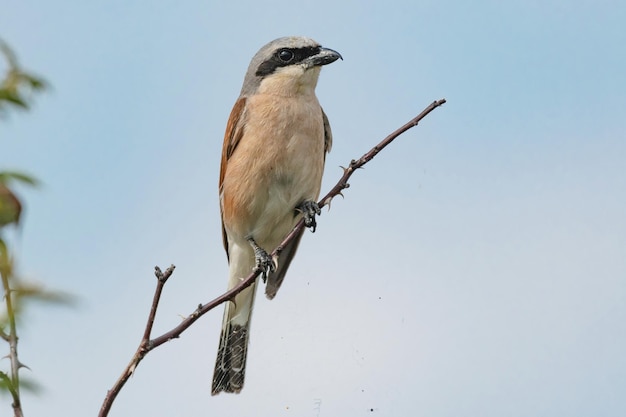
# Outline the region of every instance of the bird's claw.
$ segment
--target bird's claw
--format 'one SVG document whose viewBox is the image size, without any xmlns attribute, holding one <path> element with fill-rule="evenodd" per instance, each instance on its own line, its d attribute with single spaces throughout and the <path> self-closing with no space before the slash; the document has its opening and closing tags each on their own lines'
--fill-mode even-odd
<svg viewBox="0 0 626 417">
<path fill-rule="evenodd" d="M 312 201 L 303 201 L 296 209 L 303 214 L 304 221 L 305 227 L 310 228 L 312 232 L 315 232 L 317 223 L 315 216 L 321 214 L 321 210 L 319 206 L 316 202 Z"/>
<path fill-rule="evenodd" d="M 254 250 L 255 260 L 255 267 L 262 269 L 261 277 L 265 284 L 269 273 L 276 271 L 276 265 L 272 257 L 251 238 L 247 238 Z"/>
</svg>

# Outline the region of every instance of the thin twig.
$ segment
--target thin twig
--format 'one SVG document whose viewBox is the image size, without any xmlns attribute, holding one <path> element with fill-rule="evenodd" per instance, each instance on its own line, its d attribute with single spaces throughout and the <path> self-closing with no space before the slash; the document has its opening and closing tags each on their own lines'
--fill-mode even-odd
<svg viewBox="0 0 626 417">
<path fill-rule="evenodd" d="M 15 417 L 23 417 L 23 412 L 21 407 L 19 369 L 21 365 L 18 358 L 18 351 L 17 347 L 18 343 L 17 329 L 12 297 L 12 290 L 10 286 L 9 275 L 8 271 L 0 271 L 0 274 L 5 295 L 4 299 L 6 307 L 9 326 L 8 340 L 9 344 L 9 355 L 11 367 L 11 373 L 10 377 L 3 373 L 3 379 L 7 385 L 13 400 L 12 405 Z"/>
<path fill-rule="evenodd" d="M 319 204 L 320 208 L 329 203 L 336 195 L 341 195 L 341 191 L 349 187 L 348 180 L 356 169 L 360 168 L 375 157 L 381 151 L 400 135 L 413 127 L 417 126 L 422 119 L 438 107 L 447 102 L 444 98 L 433 102 L 428 106 L 419 114 L 408 122 L 390 134 L 378 144 L 357 160 L 352 160 L 348 168 L 344 168 L 344 174 L 338 182 L 321 200 Z"/>
<path fill-rule="evenodd" d="M 176 266 L 172 265 L 163 273 L 157 265 L 155 268 L 155 274 L 157 278 L 157 287 L 156 287 L 152 305 L 148 319 L 142 342 L 148 342 L 150 338 L 155 318 L 158 305 L 161 295 L 164 286 L 168 279 L 172 274 Z"/>
<path fill-rule="evenodd" d="M 157 266 L 155 270 L 158 281 L 145 331 L 141 342 L 133 357 L 120 377 L 108 392 L 100 410 L 99 417 L 106 417 L 117 395 L 147 353 L 172 339 L 177 338 L 199 318 L 222 303 L 232 299 L 239 293 L 254 283 L 263 270 L 257 267 L 235 287 L 204 305 L 200 304 L 195 311 L 183 320 L 179 325 L 162 335 L 150 340 L 151 331 L 159 301 L 165 283 L 173 272 L 175 266 L 171 265 L 163 274 Z M 361 167 L 371 160 L 383 149 L 404 132 L 415 126 L 427 115 L 435 109 L 445 103 L 445 98 L 433 102 L 418 115 L 389 135 L 360 158 L 350 162 L 348 168 L 344 168 L 344 173 L 336 185 L 322 198 L 318 204 L 320 208 L 328 204 L 335 196 L 340 195 L 341 191 L 349 187 L 348 180 L 357 168 Z M 273 258 L 279 256 L 283 249 L 300 231 L 305 226 L 302 218 L 280 244 L 270 255 Z"/>
<path fill-rule="evenodd" d="M 99 413 L 99 416 L 107 416 L 111 406 L 119 393 L 145 355 L 152 349 L 150 339 L 153 326 L 158 306 L 164 285 L 172 274 L 176 266 L 172 265 L 163 273 L 159 267 L 155 267 L 155 274 L 157 278 L 157 284 L 153 298 L 152 304 L 143 336 L 139 345 L 133 357 L 123 372 L 114 385 L 112 389 L 108 391 Z"/>
</svg>

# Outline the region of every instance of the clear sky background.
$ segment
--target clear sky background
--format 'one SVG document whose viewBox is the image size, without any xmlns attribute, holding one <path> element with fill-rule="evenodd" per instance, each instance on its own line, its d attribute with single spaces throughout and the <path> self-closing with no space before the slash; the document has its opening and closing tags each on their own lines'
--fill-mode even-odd
<svg viewBox="0 0 626 417">
<path fill-rule="evenodd" d="M 169 330 L 185 315 L 226 289 L 227 264 L 221 241 L 217 185 L 223 131 L 251 56 L 266 42 L 284 35 L 307 35 L 342 53 L 344 60 L 323 68 L 317 94 L 332 124 L 335 142 L 326 167 L 323 192 L 338 180 L 341 168 L 435 100 L 444 97 L 449 101 L 352 177 L 351 187 L 322 214 L 316 234 L 307 233 L 280 294 L 270 303 L 259 293 L 253 323 L 246 385 L 242 394 L 210 397 L 210 386 L 223 309 L 207 314 L 181 338 L 159 348 L 144 360 L 113 406 L 112 416 L 624 416 L 626 409 L 626 3 L 618 1 L 324 1 L 250 1 L 69 1 L 5 2 L 0 6 L 0 35 L 16 50 L 23 66 L 45 77 L 52 86 L 28 113 L 14 113 L 0 123 L 0 168 L 27 170 L 45 183 L 38 191 L 19 189 L 28 204 L 19 249 L 20 273 L 51 288 L 69 291 L 80 299 L 76 308 L 31 307 L 21 330 L 20 355 L 44 389 L 39 396 L 24 395 L 26 416 L 96 416 L 104 396 L 131 357 L 141 337 L 155 283 L 153 266 L 178 266 L 162 298 L 154 334 Z M 0 397 L 0 415 L 10 415 L 9 399 Z"/>
</svg>

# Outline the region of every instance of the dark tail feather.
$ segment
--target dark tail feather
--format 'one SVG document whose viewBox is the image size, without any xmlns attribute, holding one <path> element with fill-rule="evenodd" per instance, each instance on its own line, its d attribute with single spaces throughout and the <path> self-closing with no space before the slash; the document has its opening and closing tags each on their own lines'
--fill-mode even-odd
<svg viewBox="0 0 626 417">
<path fill-rule="evenodd" d="M 305 229 L 303 228 L 295 238 L 287 245 L 283 249 L 278 260 L 278 266 L 277 270 L 269 274 L 267 281 L 265 292 L 268 299 L 273 299 L 281 286 L 288 268 L 295 254 Z"/>
<path fill-rule="evenodd" d="M 213 379 L 212 392 L 213 396 L 223 391 L 230 393 L 239 393 L 243 387 L 244 381 L 248 342 L 249 330 L 249 322 L 245 325 L 229 324 L 222 329 Z"/>
</svg>

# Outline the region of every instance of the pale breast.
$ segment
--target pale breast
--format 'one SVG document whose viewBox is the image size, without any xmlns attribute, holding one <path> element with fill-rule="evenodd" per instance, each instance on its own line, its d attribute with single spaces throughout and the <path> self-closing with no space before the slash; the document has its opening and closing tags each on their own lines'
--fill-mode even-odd
<svg viewBox="0 0 626 417">
<path fill-rule="evenodd" d="M 293 98 L 264 95 L 257 95 L 249 98 L 246 125 L 242 139 L 229 160 L 225 178 L 222 198 L 228 198 L 233 206 L 232 219 L 224 219 L 228 231 L 243 237 L 251 234 L 261 246 L 277 244 L 276 240 L 281 238 L 295 225 L 294 208 L 304 200 L 316 200 L 319 194 L 324 162 L 324 128 L 321 108 L 315 96 Z"/>
</svg>

